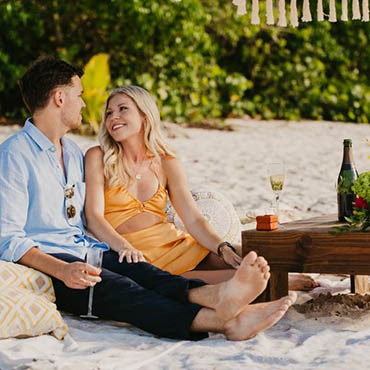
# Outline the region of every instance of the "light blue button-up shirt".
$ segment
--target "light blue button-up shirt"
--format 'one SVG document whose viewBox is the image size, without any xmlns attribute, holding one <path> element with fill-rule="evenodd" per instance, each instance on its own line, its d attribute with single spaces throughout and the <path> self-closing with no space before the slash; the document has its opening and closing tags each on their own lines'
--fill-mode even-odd
<svg viewBox="0 0 370 370">
<path fill-rule="evenodd" d="M 50 140 L 28 119 L 23 129 L 8 139 L 0 145 L 0 259 L 17 262 L 30 248 L 37 247 L 42 251 L 49 254 L 60 253 L 69 253 L 84 259 L 86 252 L 86 247 L 99 246 L 109 250 L 107 245 L 87 236 L 85 232 L 83 211 L 85 198 L 85 186 L 83 172 L 83 154 L 77 145 L 71 140 L 65 137 L 61 138 L 66 175 L 58 160 L 56 148 Z M 74 196 L 69 200 L 65 199 L 65 188 L 74 185 Z M 72 218 L 67 218 L 67 207 L 71 204 L 76 208 L 76 215 Z"/>
</svg>

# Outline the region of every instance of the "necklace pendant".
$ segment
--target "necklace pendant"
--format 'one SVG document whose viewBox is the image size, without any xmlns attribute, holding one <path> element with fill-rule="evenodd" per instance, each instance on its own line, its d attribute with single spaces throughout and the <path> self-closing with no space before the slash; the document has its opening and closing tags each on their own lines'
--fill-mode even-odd
<svg viewBox="0 0 370 370">
<path fill-rule="evenodd" d="M 137 179 L 135 180 L 141 180 L 142 176 L 141 174 L 136 174 L 135 178 Z"/>
</svg>

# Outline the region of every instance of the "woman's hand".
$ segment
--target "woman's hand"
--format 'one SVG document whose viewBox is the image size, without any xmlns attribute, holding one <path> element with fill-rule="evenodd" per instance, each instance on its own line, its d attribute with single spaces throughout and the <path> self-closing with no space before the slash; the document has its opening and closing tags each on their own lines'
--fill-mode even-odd
<svg viewBox="0 0 370 370">
<path fill-rule="evenodd" d="M 235 269 L 236 269 L 239 267 L 242 260 L 242 258 L 230 248 L 228 247 L 224 247 L 222 250 L 222 258 L 225 263 L 231 266 Z M 234 247 L 237 251 L 241 248 L 238 246 L 234 246 Z"/>
<path fill-rule="evenodd" d="M 120 263 L 124 262 L 123 261 L 125 257 L 128 263 L 146 262 L 145 258 L 142 252 L 138 250 L 130 245 L 125 245 L 123 248 L 118 251 L 119 259 L 119 263 Z"/>
</svg>

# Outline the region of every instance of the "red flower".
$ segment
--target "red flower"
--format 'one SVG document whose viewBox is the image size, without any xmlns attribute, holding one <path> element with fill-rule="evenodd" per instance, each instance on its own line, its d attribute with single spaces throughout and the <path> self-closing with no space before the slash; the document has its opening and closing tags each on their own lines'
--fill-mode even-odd
<svg viewBox="0 0 370 370">
<path fill-rule="evenodd" d="M 357 208 L 362 209 L 366 209 L 368 208 L 368 204 L 367 203 L 362 197 L 358 197 L 355 201 L 354 203 L 354 207 Z"/>
</svg>

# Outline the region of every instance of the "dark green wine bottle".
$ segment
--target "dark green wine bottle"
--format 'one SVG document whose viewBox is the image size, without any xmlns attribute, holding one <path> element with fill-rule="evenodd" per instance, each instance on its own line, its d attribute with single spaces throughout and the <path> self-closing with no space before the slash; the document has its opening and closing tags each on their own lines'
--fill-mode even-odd
<svg viewBox="0 0 370 370">
<path fill-rule="evenodd" d="M 351 188 L 358 177 L 358 173 L 355 167 L 352 150 L 352 139 L 345 139 L 343 143 L 343 159 L 342 164 L 338 178 L 337 194 L 338 208 L 338 217 L 339 221 L 346 221 L 344 217 L 350 217 L 353 212 L 353 204 L 356 197 Z"/>
</svg>

